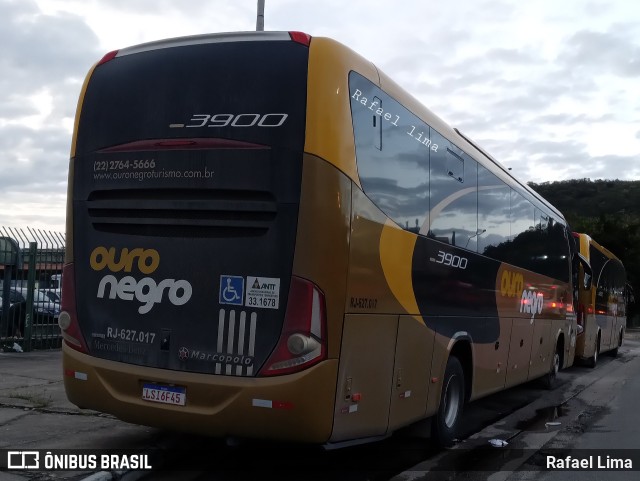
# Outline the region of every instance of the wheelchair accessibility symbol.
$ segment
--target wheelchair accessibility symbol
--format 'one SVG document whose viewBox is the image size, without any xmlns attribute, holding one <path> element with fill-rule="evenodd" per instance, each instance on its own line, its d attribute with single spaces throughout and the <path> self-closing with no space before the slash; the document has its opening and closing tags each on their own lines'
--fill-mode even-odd
<svg viewBox="0 0 640 481">
<path fill-rule="evenodd" d="M 219 301 L 220 304 L 243 305 L 244 291 L 244 278 L 240 276 L 236 276 L 222 275 L 220 278 Z"/>
</svg>

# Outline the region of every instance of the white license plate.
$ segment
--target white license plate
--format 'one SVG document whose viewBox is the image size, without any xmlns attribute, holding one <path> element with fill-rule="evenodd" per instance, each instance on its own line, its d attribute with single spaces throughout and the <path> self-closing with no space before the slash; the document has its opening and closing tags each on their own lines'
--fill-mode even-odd
<svg viewBox="0 0 640 481">
<path fill-rule="evenodd" d="M 168 404 L 177 405 L 186 406 L 186 388 L 171 386 L 166 386 L 151 384 L 143 384 L 142 399 L 147 401 Z"/>
</svg>

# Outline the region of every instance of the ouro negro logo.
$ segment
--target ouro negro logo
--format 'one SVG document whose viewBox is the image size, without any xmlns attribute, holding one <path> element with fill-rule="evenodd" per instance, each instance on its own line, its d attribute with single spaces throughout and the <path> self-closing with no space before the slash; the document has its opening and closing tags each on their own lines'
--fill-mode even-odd
<svg viewBox="0 0 640 481">
<path fill-rule="evenodd" d="M 164 279 L 157 283 L 152 277 L 144 277 L 139 280 L 129 274 L 119 279 L 113 274 L 108 274 L 101 279 L 97 292 L 97 298 L 104 298 L 107 291 L 109 299 L 119 299 L 127 301 L 136 300 L 143 304 L 138 309 L 139 314 L 146 314 L 153 308 L 154 304 L 162 302 L 165 295 L 172 304 L 178 306 L 185 304 L 190 300 L 192 293 L 192 286 L 187 280 Z M 128 273 L 132 272 L 134 268 L 144 274 L 152 274 L 160 265 L 160 254 L 154 249 L 137 248 L 130 250 L 124 247 L 118 254 L 115 247 L 108 248 L 100 246 L 93 250 L 90 257 L 90 267 L 97 272 L 106 269 L 113 273 L 123 272 Z"/>
</svg>

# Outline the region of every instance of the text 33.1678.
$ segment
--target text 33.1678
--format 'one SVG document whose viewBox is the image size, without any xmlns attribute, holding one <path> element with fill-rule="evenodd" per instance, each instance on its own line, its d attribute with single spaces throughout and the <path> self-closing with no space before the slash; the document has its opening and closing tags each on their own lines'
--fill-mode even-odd
<svg viewBox="0 0 640 481">
<path fill-rule="evenodd" d="M 248 296 L 247 301 L 247 306 L 254 307 L 259 307 L 276 308 L 276 299 L 274 298 L 260 297 Z"/>
</svg>

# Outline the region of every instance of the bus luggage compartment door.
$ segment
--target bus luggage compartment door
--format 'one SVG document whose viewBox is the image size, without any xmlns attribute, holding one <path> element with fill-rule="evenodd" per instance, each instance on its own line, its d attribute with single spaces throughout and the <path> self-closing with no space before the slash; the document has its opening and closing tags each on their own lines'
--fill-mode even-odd
<svg viewBox="0 0 640 481">
<path fill-rule="evenodd" d="M 517 318 L 513 320 L 507 370 L 506 375 L 506 383 L 505 387 L 511 387 L 526 381 L 528 377 L 532 343 L 533 327 L 532 319 L 527 318 Z"/>
<path fill-rule="evenodd" d="M 398 322 L 398 315 L 369 315 L 345 314 L 339 368 L 333 431 L 330 442 L 334 442 L 383 435 L 387 432 L 388 426 L 390 401 L 393 377 L 395 351 Z"/>
<path fill-rule="evenodd" d="M 393 430 L 423 418 L 426 412 L 435 331 L 428 328 L 419 318 L 412 316 L 400 316 L 398 327 L 393 383 L 391 392 L 389 430 Z"/>
</svg>

